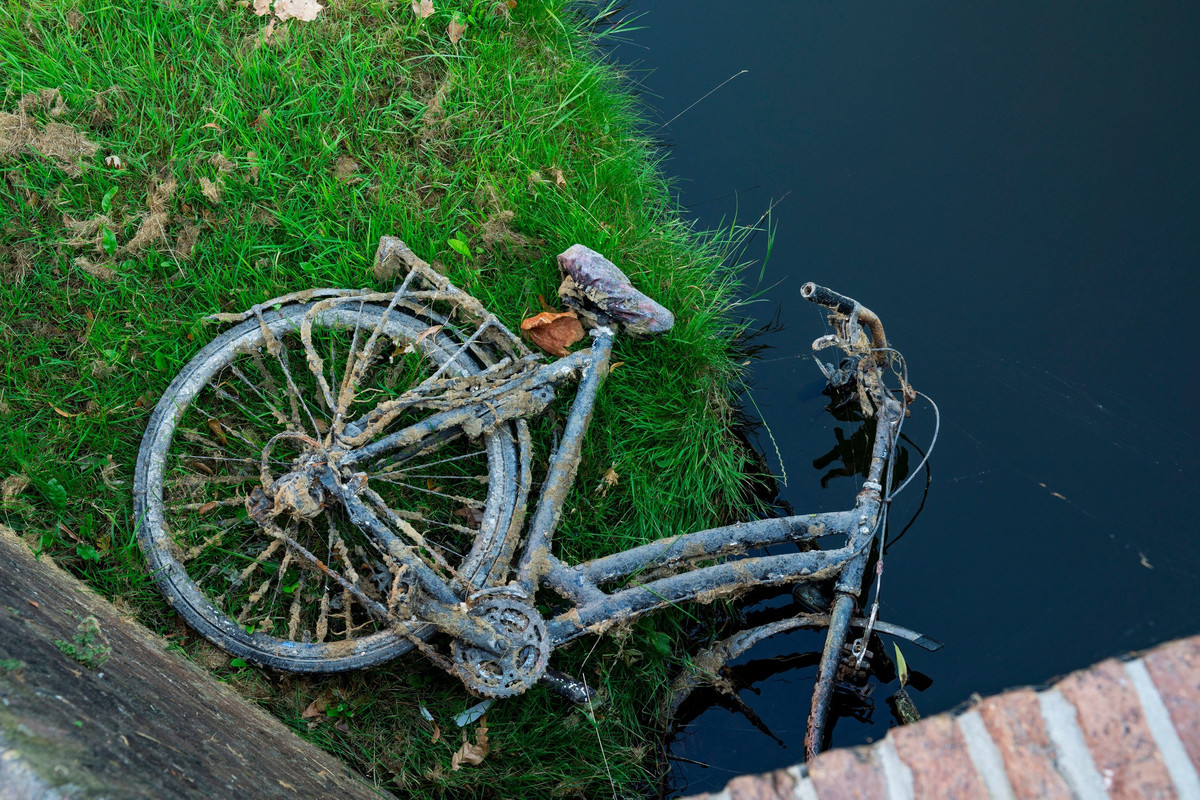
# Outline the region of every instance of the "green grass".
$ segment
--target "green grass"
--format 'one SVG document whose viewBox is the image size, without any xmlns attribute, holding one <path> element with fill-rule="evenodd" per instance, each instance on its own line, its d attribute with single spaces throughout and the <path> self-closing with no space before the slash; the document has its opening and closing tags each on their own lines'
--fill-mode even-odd
<svg viewBox="0 0 1200 800">
<path fill-rule="evenodd" d="M 378 785 L 428 797 L 631 796 L 653 785 L 662 766 L 656 758 L 665 685 L 682 662 L 686 614 L 655 616 L 599 641 L 584 640 L 556 655 L 555 664 L 601 688 L 608 702 L 594 720 L 538 688 L 488 713 L 491 752 L 482 765 L 449 771 L 460 737 L 450 718 L 474 702 L 455 681 L 416 658 L 333 678 L 282 677 L 232 665 L 171 615 L 149 578 L 133 536 L 131 482 L 137 448 L 150 411 L 173 375 L 214 335 L 199 318 L 311 286 L 375 286 L 369 263 L 380 235 L 398 235 L 513 327 L 556 297 L 555 254 L 578 241 L 603 252 L 678 316 L 675 330 L 659 340 L 621 340 L 586 443 L 583 463 L 558 536 L 560 552 L 571 558 L 592 557 L 652 538 L 726 521 L 741 510 L 744 460 L 730 439 L 734 324 L 728 244 L 698 235 L 680 218 L 648 144 L 638 135 L 636 109 L 611 68 L 599 62 L 581 21 L 561 0 L 521 0 L 509 19 L 480 13 L 457 47 L 445 35 L 451 12 L 472 9 L 446 1 L 428 20 L 416 20 L 406 0 L 333 2 L 314 23 L 288 22 L 267 47 L 252 45 L 265 20 L 231 3 L 0 0 L 0 111 L 15 115 L 23 94 L 57 88 L 66 106 L 26 101 L 25 132 L 77 131 L 97 147 L 74 164 L 0 142 L 0 478 L 0 520 L 319 745 L 343 757 Z M 328 692 L 339 712 L 312 725 L 300 715 L 313 699 Z M 128 245 L 153 211 L 165 235 L 140 248 Z M 595 490 L 609 466 L 621 477 L 603 496 Z M 443 736 L 435 742 L 420 705 L 434 714 Z M 469 257 L 448 243 L 465 242 Z"/>
</svg>

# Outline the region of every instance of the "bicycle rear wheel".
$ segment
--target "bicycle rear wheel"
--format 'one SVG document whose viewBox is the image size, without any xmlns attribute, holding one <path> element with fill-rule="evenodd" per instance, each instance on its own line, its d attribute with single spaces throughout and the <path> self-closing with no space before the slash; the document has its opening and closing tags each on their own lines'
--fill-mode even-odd
<svg viewBox="0 0 1200 800">
<path fill-rule="evenodd" d="M 138 539 L 154 577 L 172 605 L 194 629 L 230 653 L 257 664 L 294 672 L 335 672 L 373 665 L 411 650 L 415 642 L 370 614 L 352 594 L 280 537 L 281 532 L 384 606 L 399 580 L 380 543 L 351 523 L 345 510 L 314 486 L 305 501 L 273 517 L 274 532 L 248 513 L 247 501 L 277 480 L 337 442 L 330 434 L 350 363 L 347 355 L 379 328 L 377 347 L 342 418 L 352 423 L 386 400 L 393 400 L 438 370 L 445 377 L 478 374 L 490 364 L 486 350 L 460 347 L 462 336 L 444 319 L 352 300 L 312 313 L 311 350 L 302 342 L 301 325 L 314 303 L 293 305 L 244 321 L 219 336 L 188 363 L 167 389 L 152 415 L 139 452 L 134 489 Z M 360 495 L 400 538 L 414 542 L 473 587 L 480 588 L 506 573 L 513 516 L 521 496 L 518 477 L 523 438 L 511 422 L 474 440 L 453 431 L 354 467 L 368 477 Z M 414 407 L 394 419 L 388 431 L 413 424 L 429 413 Z M 424 639 L 434 632 L 427 627 L 414 632 Z"/>
</svg>

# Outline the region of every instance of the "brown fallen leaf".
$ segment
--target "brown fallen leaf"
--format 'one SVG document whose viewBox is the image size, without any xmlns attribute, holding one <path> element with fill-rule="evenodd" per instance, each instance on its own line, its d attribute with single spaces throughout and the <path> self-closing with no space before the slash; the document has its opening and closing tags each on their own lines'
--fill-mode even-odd
<svg viewBox="0 0 1200 800">
<path fill-rule="evenodd" d="M 610 375 L 614 372 L 620 367 L 626 363 L 623 361 L 618 361 L 612 363 L 609 368 L 609 373 Z"/>
<path fill-rule="evenodd" d="M 276 28 L 277 18 L 272 17 L 260 34 L 250 37 L 255 48 L 269 44 Z"/>
<path fill-rule="evenodd" d="M 306 22 L 312 22 L 324 7 L 313 0 L 276 0 L 274 8 L 275 15 L 281 22 L 294 18 Z"/>
<path fill-rule="evenodd" d="M 612 466 L 610 467 L 603 476 L 597 488 L 602 497 L 607 496 L 608 491 L 618 484 L 619 475 Z"/>
<path fill-rule="evenodd" d="M 413 13 L 417 18 L 422 19 L 427 18 L 434 13 L 434 5 L 433 0 L 412 0 L 411 4 Z"/>
<path fill-rule="evenodd" d="M 555 184 L 560 188 L 566 188 L 567 183 L 562 170 L 554 166 L 550 171 Z"/>
<path fill-rule="evenodd" d="M 304 719 L 321 718 L 326 718 L 326 711 L 332 699 L 332 693 L 328 690 L 326 690 L 314 698 L 301 714 Z"/>
<path fill-rule="evenodd" d="M 197 510 L 198 515 L 205 515 L 210 513 L 218 507 L 219 503 L 215 501 L 212 501 L 202 504 Z"/>
<path fill-rule="evenodd" d="M 219 133 L 223 132 L 223 130 L 218 124 L 213 122 L 210 122 L 203 125 L 201 129 L 215 129 Z"/>
<path fill-rule="evenodd" d="M 254 0 L 253 7 L 254 13 L 259 16 L 264 16 L 270 12 L 271 0 Z"/>
<path fill-rule="evenodd" d="M 451 512 L 456 516 L 460 517 L 468 526 L 477 530 L 481 528 L 484 515 L 480 509 L 469 506 L 463 506 Z"/>
<path fill-rule="evenodd" d="M 452 44 L 457 45 L 465 33 L 466 25 L 457 11 L 449 23 L 447 29 L 447 34 Z"/>
<path fill-rule="evenodd" d="M 584 331 L 574 311 L 560 312 L 542 312 L 521 322 L 521 329 L 535 345 L 554 356 L 562 357 L 567 355 L 569 346 L 584 338 Z"/>
<path fill-rule="evenodd" d="M 40 604 L 38 601 L 32 600 L 27 600 L 28 604 L 35 608 L 36 609 L 40 609 Z"/>
<path fill-rule="evenodd" d="M 228 446 L 228 439 L 219 420 L 212 418 L 207 419 L 207 426 L 217 440 L 223 447 Z"/>
<path fill-rule="evenodd" d="M 440 324 L 431 326 L 420 333 L 414 341 L 414 344 L 418 344 L 425 339 L 441 330 L 444 326 Z"/>
<path fill-rule="evenodd" d="M 441 738 L 441 729 L 436 723 L 432 723 L 433 727 L 433 732 L 431 738 L 431 743 L 439 741 Z"/>
<path fill-rule="evenodd" d="M 55 406 L 51 406 L 53 410 L 62 417 L 69 418 L 80 416 L 80 413 L 70 413 L 63 410 Z"/>
<path fill-rule="evenodd" d="M 462 744 L 452 757 L 451 766 L 452 771 L 460 771 L 462 764 L 479 765 L 485 759 L 490 750 L 487 734 L 486 715 L 480 720 L 480 724 L 476 731 L 476 742 L 473 744 L 468 741 L 466 730 L 462 734 Z"/>
<path fill-rule="evenodd" d="M 124 165 L 122 159 L 116 155 L 110 155 L 105 157 L 104 162 L 107 167 L 115 169 L 124 169 Z"/>
</svg>

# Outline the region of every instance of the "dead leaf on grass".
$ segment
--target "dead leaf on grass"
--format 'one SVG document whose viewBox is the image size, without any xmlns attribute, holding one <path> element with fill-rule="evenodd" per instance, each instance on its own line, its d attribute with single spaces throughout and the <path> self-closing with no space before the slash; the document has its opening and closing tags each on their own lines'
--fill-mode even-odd
<svg viewBox="0 0 1200 800">
<path fill-rule="evenodd" d="M 484 516 L 480 509 L 469 506 L 463 506 L 453 511 L 453 514 L 463 519 L 467 526 L 479 530 L 481 527 Z"/>
<path fill-rule="evenodd" d="M 429 17 L 434 13 L 434 5 L 433 0 L 412 0 L 411 5 L 413 13 L 417 18 L 422 19 Z"/>
<path fill-rule="evenodd" d="M 619 474 L 615 471 L 614 467 L 610 466 L 602 478 L 597 488 L 602 497 L 607 496 L 608 491 L 617 485 L 619 480 Z"/>
<path fill-rule="evenodd" d="M 550 171 L 555 184 L 560 188 L 566 188 L 567 183 L 562 170 L 556 167 L 552 167 Z"/>
<path fill-rule="evenodd" d="M 244 38 L 241 45 L 243 51 L 252 50 L 256 50 L 261 47 L 270 45 L 276 30 L 276 26 L 279 21 L 276 17 L 271 17 L 266 26 L 261 30 Z M 283 38 L 282 35 L 273 41 L 278 42 Z"/>
<path fill-rule="evenodd" d="M 452 44 L 457 45 L 462 38 L 466 30 L 466 25 L 457 11 L 449 23 L 447 29 L 447 34 Z"/>
<path fill-rule="evenodd" d="M 105 157 L 104 162 L 109 168 L 121 170 L 125 168 L 123 161 L 118 155 L 110 155 Z"/>
<path fill-rule="evenodd" d="M 253 7 L 254 13 L 258 16 L 264 16 L 270 12 L 271 0 L 254 0 Z"/>
<path fill-rule="evenodd" d="M 568 354 L 568 347 L 584 338 L 584 331 L 574 311 L 565 312 L 542 312 L 521 322 L 521 329 L 536 346 L 557 357 L 562 357 Z"/>
<path fill-rule="evenodd" d="M 201 129 L 215 129 L 219 133 L 223 132 L 223 130 L 216 122 L 210 122 L 203 125 Z"/>
<path fill-rule="evenodd" d="M 451 771 L 457 771 L 461 769 L 463 764 L 478 765 L 484 760 L 490 751 L 490 747 L 487 734 L 486 716 L 480 720 L 480 724 L 476 731 L 476 743 L 469 743 L 465 729 L 462 733 L 462 744 L 452 757 L 451 766 Z"/>
<path fill-rule="evenodd" d="M 208 200 L 214 204 L 220 204 L 223 202 L 222 197 L 223 181 L 219 178 L 215 181 L 202 177 L 200 180 L 201 191 Z"/>
<path fill-rule="evenodd" d="M 324 7 L 313 0 L 276 0 L 274 7 L 275 14 L 281 22 L 294 18 L 306 22 L 313 21 Z"/>
</svg>

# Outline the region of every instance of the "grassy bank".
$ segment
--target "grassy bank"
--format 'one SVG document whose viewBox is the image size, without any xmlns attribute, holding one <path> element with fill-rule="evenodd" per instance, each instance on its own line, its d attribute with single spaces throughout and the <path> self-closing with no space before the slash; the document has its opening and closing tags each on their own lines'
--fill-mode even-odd
<svg viewBox="0 0 1200 800">
<path fill-rule="evenodd" d="M 139 440 L 157 398 L 180 367 L 215 334 L 199 318 L 311 286 L 374 286 L 370 260 L 380 235 L 398 235 L 513 327 L 556 297 L 554 254 L 579 241 L 605 253 L 678 317 L 677 327 L 661 340 L 621 340 L 590 436 L 559 544 L 570 557 L 588 557 L 727 518 L 738 505 L 743 459 L 730 444 L 731 283 L 720 246 L 693 234 L 679 217 L 611 69 L 598 63 L 583 20 L 557 0 L 442 5 L 421 19 L 407 1 L 337 0 L 312 20 L 277 23 L 226 0 L 36 2 L 0 0 L 0 370 L 0 520 L 305 735 L 344 758 L 380 785 L 424 797 L 632 796 L 656 779 L 654 752 L 664 687 L 685 656 L 679 645 L 686 614 L 655 618 L 599 641 L 584 640 L 556 657 L 556 664 L 601 686 L 609 702 L 594 720 L 539 689 L 497 705 L 487 715 L 491 751 L 482 764 L 451 771 L 451 756 L 462 740 L 451 718 L 474 702 L 455 681 L 415 658 L 361 673 L 322 679 L 274 675 L 236 666 L 173 617 L 149 579 L 132 534 L 130 483 Z M 455 11 L 467 27 L 456 43 L 447 31 Z M 320 697 L 327 711 L 314 722 L 301 713 Z M 596 489 L 611 466 L 621 477 L 606 493 Z M 442 736 L 421 716 L 422 704 L 434 717 Z"/>
</svg>

